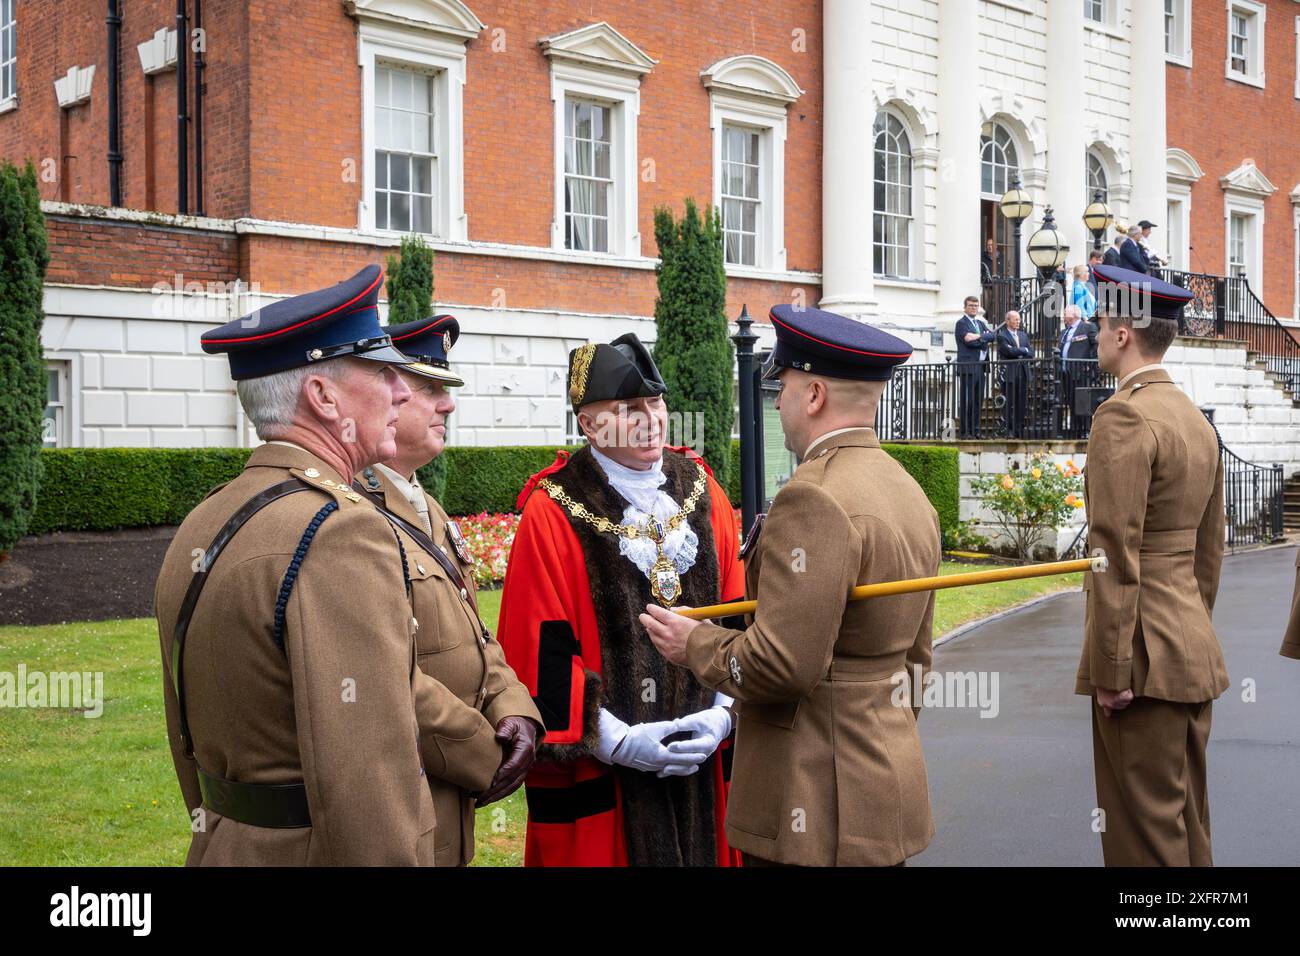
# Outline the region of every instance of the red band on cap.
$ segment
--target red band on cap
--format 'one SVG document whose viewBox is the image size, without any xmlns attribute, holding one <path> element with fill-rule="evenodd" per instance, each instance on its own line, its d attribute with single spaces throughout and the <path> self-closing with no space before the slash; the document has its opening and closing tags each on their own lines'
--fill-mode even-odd
<svg viewBox="0 0 1300 956">
<path fill-rule="evenodd" d="M 260 340 L 286 334 L 309 324 L 330 316 L 352 305 L 370 293 L 383 279 L 383 274 L 381 270 L 376 279 L 363 291 L 349 301 L 316 316 L 304 320 L 286 328 L 274 331 L 246 337 L 221 339 L 209 338 L 207 342 L 217 344 L 235 344 Z"/>
<path fill-rule="evenodd" d="M 908 358 L 913 352 L 901 353 L 890 353 L 876 352 L 854 349 L 823 340 L 794 328 L 776 317 L 774 313 L 769 313 L 770 320 L 796 334 L 829 348 L 861 355 L 895 358 Z"/>
</svg>

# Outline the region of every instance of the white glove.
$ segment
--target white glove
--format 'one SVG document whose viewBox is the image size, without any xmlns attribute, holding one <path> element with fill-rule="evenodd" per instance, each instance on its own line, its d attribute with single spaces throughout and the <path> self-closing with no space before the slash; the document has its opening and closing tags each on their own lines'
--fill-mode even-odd
<svg viewBox="0 0 1300 956">
<path fill-rule="evenodd" d="M 679 718 L 676 722 L 677 730 L 693 732 L 695 736 L 688 740 L 676 741 L 668 745 L 667 749 L 671 755 L 671 762 L 657 776 L 688 775 L 695 772 L 700 764 L 714 753 L 732 731 L 733 717 L 724 705 L 716 704 L 709 709 Z"/>
<path fill-rule="evenodd" d="M 602 708 L 599 716 L 597 749 L 595 755 L 604 762 L 652 772 L 664 770 L 671 764 L 682 766 L 690 764 L 696 767 L 707 758 L 707 754 L 690 754 L 674 755 L 663 746 L 662 739 L 680 729 L 677 721 L 663 721 L 629 725 Z"/>
</svg>

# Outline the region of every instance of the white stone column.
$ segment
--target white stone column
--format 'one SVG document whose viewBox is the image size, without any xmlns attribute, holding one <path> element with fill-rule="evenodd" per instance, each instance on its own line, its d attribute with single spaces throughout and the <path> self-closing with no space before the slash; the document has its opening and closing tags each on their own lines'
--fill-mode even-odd
<svg viewBox="0 0 1300 956">
<path fill-rule="evenodd" d="M 873 101 L 871 89 L 871 41 L 870 4 L 861 0 L 823 0 L 823 77 L 822 288 L 821 307 L 850 315 L 873 315 L 879 310 L 874 291 L 872 232 L 873 208 Z"/>
<path fill-rule="evenodd" d="M 1132 34 L 1130 72 L 1130 118 L 1132 161 L 1132 197 L 1130 203 L 1130 226 L 1145 218 L 1157 224 L 1148 241 L 1152 252 L 1162 256 L 1167 255 L 1169 224 L 1165 221 L 1167 212 L 1165 63 L 1163 4 L 1137 2 L 1132 5 Z"/>
<path fill-rule="evenodd" d="M 1083 224 L 1082 217 L 1086 204 L 1086 178 L 1085 95 L 1084 91 L 1085 57 L 1089 55 L 1082 3 L 1075 0 L 1047 0 L 1047 101 L 1046 114 L 1047 136 L 1047 195 L 1059 228 L 1067 238 L 1070 248 L 1067 264 L 1071 266 L 1086 263 L 1092 237 Z"/>
<path fill-rule="evenodd" d="M 939 146 L 939 165 L 936 183 L 936 253 L 940 290 L 937 310 L 940 329 L 950 329 L 961 311 L 964 296 L 980 293 L 979 257 L 980 215 L 980 125 L 978 52 L 979 0 L 940 0 L 938 40 L 939 88 L 937 119 Z"/>
</svg>

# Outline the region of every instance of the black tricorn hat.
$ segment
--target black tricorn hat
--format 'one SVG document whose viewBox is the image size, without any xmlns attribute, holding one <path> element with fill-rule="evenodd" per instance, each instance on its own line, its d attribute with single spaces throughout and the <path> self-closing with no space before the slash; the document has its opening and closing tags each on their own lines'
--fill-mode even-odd
<svg viewBox="0 0 1300 956">
<path fill-rule="evenodd" d="M 575 409 L 596 401 L 660 396 L 666 393 L 667 387 L 649 352 L 635 334 L 627 333 L 607 344 L 601 343 L 584 345 L 569 353 L 568 391 L 571 404 Z"/>
</svg>

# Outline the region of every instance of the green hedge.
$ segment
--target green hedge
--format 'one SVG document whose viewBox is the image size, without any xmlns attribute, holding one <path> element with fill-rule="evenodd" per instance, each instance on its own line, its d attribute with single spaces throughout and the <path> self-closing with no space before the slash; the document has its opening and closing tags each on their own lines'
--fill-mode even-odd
<svg viewBox="0 0 1300 956">
<path fill-rule="evenodd" d="M 101 530 L 140 526 L 178 524 L 212 487 L 238 475 L 250 453 L 248 449 L 225 448 L 181 449 L 117 448 L 42 449 L 44 472 L 35 512 L 27 533 L 40 534 L 55 531 Z"/>
<path fill-rule="evenodd" d="M 891 444 L 885 443 L 882 448 L 902 465 L 921 486 L 938 513 L 942 531 L 957 527 L 959 520 L 959 472 L 958 453 L 955 448 L 932 446 Z M 731 444 L 732 467 L 727 489 L 730 500 L 739 506 L 741 500 L 739 440 L 733 440 Z"/>
<path fill-rule="evenodd" d="M 517 497 L 528 478 L 553 462 L 559 449 L 553 446 L 504 446 L 500 447 L 449 447 L 441 457 L 447 458 L 445 490 L 439 500 L 445 511 L 453 515 L 514 511 Z M 423 485 L 430 466 L 426 465 L 418 473 Z"/>
<path fill-rule="evenodd" d="M 108 530 L 126 527 L 178 524 L 211 488 L 238 475 L 250 453 L 247 448 L 186 449 L 82 448 L 42 450 L 44 477 L 28 534 L 41 534 L 55 531 Z M 518 493 L 529 476 L 554 462 L 557 446 L 520 446 L 516 447 L 453 447 L 446 450 L 445 487 L 440 490 L 429 465 L 419 471 L 421 480 L 452 515 L 513 511 Z M 887 444 L 883 447 L 917 480 L 938 512 L 944 531 L 958 524 L 958 460 L 956 448 Z M 739 442 L 731 442 L 732 467 L 727 493 L 734 504 L 740 501 Z"/>
</svg>

